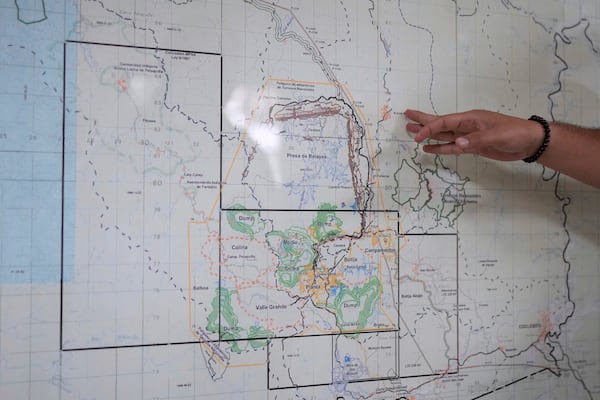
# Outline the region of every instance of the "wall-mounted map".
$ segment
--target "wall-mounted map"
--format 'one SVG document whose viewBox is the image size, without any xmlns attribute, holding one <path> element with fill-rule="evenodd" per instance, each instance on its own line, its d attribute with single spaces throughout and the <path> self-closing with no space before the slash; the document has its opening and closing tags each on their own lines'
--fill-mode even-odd
<svg viewBox="0 0 600 400">
<path fill-rule="evenodd" d="M 0 130 L 0 399 L 467 399 L 600 398 L 600 192 L 541 167 L 518 162 L 503 164 L 471 156 L 445 157 L 425 155 L 404 129 L 406 107 L 437 113 L 483 108 L 521 116 L 532 115 L 589 126 L 600 126 L 600 14 L 593 0 L 559 2 L 448 0 L 419 1 L 101 0 L 19 0 L 0 7 L 0 69 L 2 76 Z"/>
</svg>

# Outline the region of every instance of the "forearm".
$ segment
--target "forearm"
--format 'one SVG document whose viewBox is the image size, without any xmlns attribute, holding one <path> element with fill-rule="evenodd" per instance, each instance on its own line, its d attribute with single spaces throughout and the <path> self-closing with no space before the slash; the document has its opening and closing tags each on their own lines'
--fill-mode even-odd
<svg viewBox="0 0 600 400">
<path fill-rule="evenodd" d="M 551 123 L 551 137 L 548 147 L 538 160 L 539 163 L 590 185 L 600 188 L 600 129 L 588 129 L 562 123 Z"/>
</svg>

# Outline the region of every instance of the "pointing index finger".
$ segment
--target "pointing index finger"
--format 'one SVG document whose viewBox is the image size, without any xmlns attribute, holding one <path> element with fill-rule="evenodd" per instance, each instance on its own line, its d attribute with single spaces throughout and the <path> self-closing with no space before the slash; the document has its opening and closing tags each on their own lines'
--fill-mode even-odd
<svg viewBox="0 0 600 400">
<path fill-rule="evenodd" d="M 406 109 L 404 115 L 409 119 L 419 124 L 424 125 L 432 121 L 437 118 L 437 116 L 419 111 L 410 109 Z"/>
<path fill-rule="evenodd" d="M 464 116 L 461 114 L 450 114 L 439 117 L 435 117 L 424 124 L 424 126 L 415 134 L 415 139 L 418 143 L 429 138 L 434 138 L 437 134 L 445 132 L 459 132 L 464 120 Z"/>
<path fill-rule="evenodd" d="M 428 137 L 422 133 L 424 126 L 437 118 L 437 116 L 416 110 L 410 109 L 406 109 L 404 113 L 407 119 L 415 122 L 409 122 L 406 126 L 407 131 L 416 134 L 415 139 L 418 143 L 424 140 Z"/>
</svg>

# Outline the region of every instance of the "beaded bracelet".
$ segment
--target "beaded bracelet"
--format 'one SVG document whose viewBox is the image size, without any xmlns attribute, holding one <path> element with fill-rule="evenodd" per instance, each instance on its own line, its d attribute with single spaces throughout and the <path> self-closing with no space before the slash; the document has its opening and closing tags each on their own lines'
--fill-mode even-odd
<svg viewBox="0 0 600 400">
<path fill-rule="evenodd" d="M 532 115 L 529 120 L 537 122 L 542 125 L 544 132 L 544 138 L 542 143 L 535 153 L 531 156 L 523 159 L 523 161 L 527 163 L 531 163 L 537 161 L 538 159 L 543 153 L 546 149 L 550 141 L 550 131 L 551 133 L 550 127 L 548 123 L 545 119 L 541 117 L 536 115 Z"/>
</svg>

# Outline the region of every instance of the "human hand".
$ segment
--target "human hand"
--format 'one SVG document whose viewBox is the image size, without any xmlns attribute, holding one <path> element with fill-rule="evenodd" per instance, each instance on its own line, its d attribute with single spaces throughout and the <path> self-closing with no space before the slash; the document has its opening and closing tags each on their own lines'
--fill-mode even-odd
<svg viewBox="0 0 600 400">
<path fill-rule="evenodd" d="M 544 134 L 543 127 L 537 122 L 483 110 L 474 110 L 460 113 L 437 116 L 414 110 L 405 110 L 405 116 L 413 122 L 407 124 L 406 128 L 408 132 L 415 134 L 414 139 L 419 143 L 431 139 L 441 142 L 436 144 L 427 144 L 423 146 L 423 151 L 436 154 L 459 154 L 468 153 L 477 154 L 494 160 L 505 161 L 521 160 L 530 156 L 536 152 L 544 140 Z"/>
</svg>

